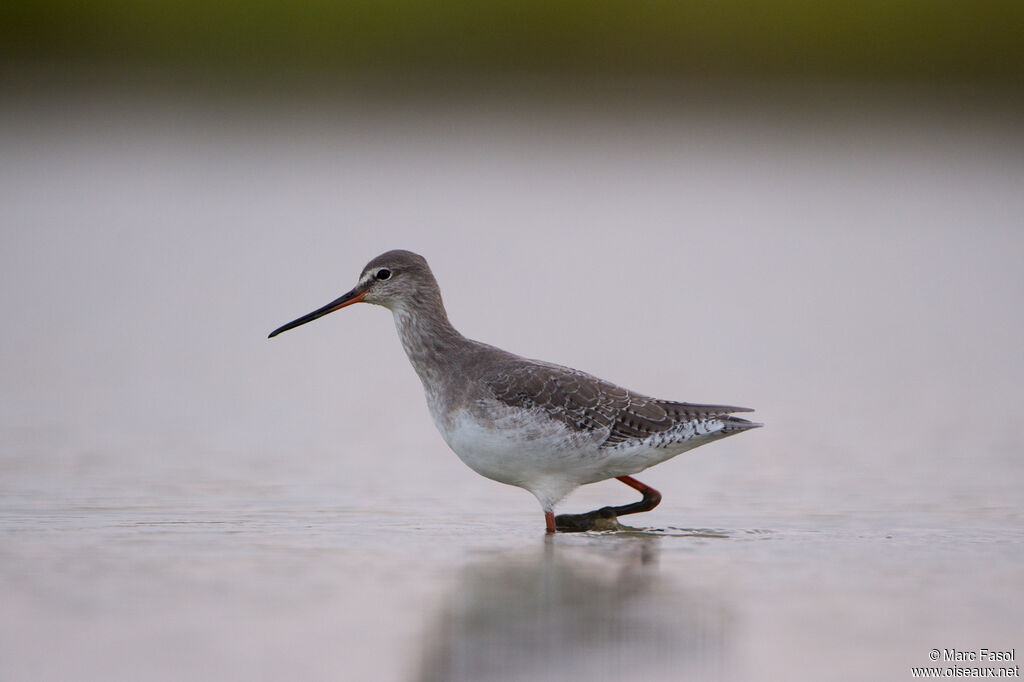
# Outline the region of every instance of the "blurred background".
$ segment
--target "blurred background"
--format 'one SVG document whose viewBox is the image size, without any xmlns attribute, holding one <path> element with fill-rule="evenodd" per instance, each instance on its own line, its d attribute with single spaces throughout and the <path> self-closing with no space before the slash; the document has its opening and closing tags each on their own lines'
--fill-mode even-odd
<svg viewBox="0 0 1024 682">
<path fill-rule="evenodd" d="M 267 1 L 244 3 L 75 2 L 11 0 L 3 6 L 3 53 L 10 68 L 88 66 L 122 69 L 162 68 L 190 81 L 210 72 L 234 72 L 258 81 L 295 72 L 332 79 L 361 75 L 385 87 L 420 76 L 459 76 L 494 84 L 518 77 L 669 79 L 694 78 L 704 81 L 789 78 L 852 79 L 899 84 L 910 82 L 986 84 L 1020 88 L 1022 55 L 1020 34 L 1024 13 L 1019 3 L 991 0 L 968 3 L 918 0 L 840 4 L 788 0 L 708 3 L 681 3 L 656 0 L 634 4 L 610 2 L 564 2 L 420 3 L 412 0 L 304 3 L 298 7 Z"/>
<path fill-rule="evenodd" d="M 1011 2 L 452 3 L 382 2 L 232 3 L 9 0 L 0 7 L 0 302 L 5 313 L 0 350 L 0 680 L 179 679 L 585 680 L 904 679 L 936 649 L 1020 648 L 1024 607 L 1024 438 L 1019 431 L 1024 274 L 1024 4 Z M 349 290 L 367 260 L 391 247 L 417 250 L 433 265 L 454 325 L 467 335 L 530 357 L 567 364 L 659 398 L 750 405 L 767 427 L 690 452 L 640 476 L 665 495 L 657 510 L 629 520 L 644 531 L 543 538 L 542 515 L 530 494 L 482 479 L 460 463 L 436 433 L 386 310 L 358 305 L 268 342 L 268 332 Z M 633 499 L 626 486 L 605 482 L 577 490 L 560 509 L 574 512 Z"/>
</svg>

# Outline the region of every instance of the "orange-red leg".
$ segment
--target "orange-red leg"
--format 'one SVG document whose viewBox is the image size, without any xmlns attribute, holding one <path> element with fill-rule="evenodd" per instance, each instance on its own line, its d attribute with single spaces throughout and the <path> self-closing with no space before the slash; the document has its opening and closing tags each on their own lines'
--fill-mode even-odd
<svg viewBox="0 0 1024 682">
<path fill-rule="evenodd" d="M 661 496 L 660 492 L 629 476 L 621 476 L 616 479 L 639 491 L 643 495 L 643 499 L 639 502 L 627 505 L 612 508 L 617 516 L 634 513 L 649 511 L 657 506 L 661 500 Z"/>
<path fill-rule="evenodd" d="M 545 514 L 546 534 L 554 534 L 556 531 L 556 525 L 554 513 L 551 511 L 546 511 Z"/>
<path fill-rule="evenodd" d="M 577 532 L 590 530 L 598 519 L 612 519 L 618 516 L 649 511 L 657 506 L 661 500 L 661 494 L 656 490 L 629 476 L 621 476 L 616 479 L 642 493 L 642 500 L 631 504 L 614 507 L 606 507 L 582 514 L 563 514 L 551 519 L 553 514 L 547 513 L 546 518 L 548 533 L 552 533 L 552 519 L 556 529 L 565 532 Z"/>
</svg>

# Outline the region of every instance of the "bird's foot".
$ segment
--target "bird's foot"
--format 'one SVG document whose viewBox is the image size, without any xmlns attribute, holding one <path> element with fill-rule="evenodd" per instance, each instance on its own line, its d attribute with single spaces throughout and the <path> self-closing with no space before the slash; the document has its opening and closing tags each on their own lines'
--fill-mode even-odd
<svg viewBox="0 0 1024 682">
<path fill-rule="evenodd" d="M 611 507 L 602 507 L 604 508 L 581 514 L 562 514 L 555 517 L 556 530 L 560 532 L 611 531 L 622 529 L 618 522 L 615 510 Z"/>
</svg>

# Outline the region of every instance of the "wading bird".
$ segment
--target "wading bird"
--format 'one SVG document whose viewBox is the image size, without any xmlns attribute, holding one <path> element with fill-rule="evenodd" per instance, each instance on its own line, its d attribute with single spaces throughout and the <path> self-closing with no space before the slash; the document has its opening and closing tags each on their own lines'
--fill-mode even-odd
<svg viewBox="0 0 1024 682">
<path fill-rule="evenodd" d="M 332 302 L 271 332 L 272 337 L 360 301 L 390 308 L 404 350 L 422 382 L 431 416 L 445 441 L 466 465 L 487 478 L 528 490 L 537 498 L 544 512 L 546 532 L 589 530 L 603 520 L 653 509 L 662 500 L 659 492 L 635 479 L 631 475 L 706 443 L 762 425 L 733 415 L 749 408 L 687 403 L 650 398 L 571 368 L 528 359 L 462 336 L 449 322 L 437 283 L 424 257 L 408 251 L 392 250 L 372 259 L 364 268 L 355 287 Z M 554 515 L 554 506 L 577 486 L 615 478 L 643 494 L 640 502 L 578 514 Z"/>
</svg>

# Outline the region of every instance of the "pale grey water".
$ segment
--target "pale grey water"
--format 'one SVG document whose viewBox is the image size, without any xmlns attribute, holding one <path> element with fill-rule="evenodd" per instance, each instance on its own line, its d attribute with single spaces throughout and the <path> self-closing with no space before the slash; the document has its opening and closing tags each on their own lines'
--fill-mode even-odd
<svg viewBox="0 0 1024 682">
<path fill-rule="evenodd" d="M 541 101 L 363 106 L 299 101 L 279 109 L 233 100 L 179 105 L 166 98 L 27 98 L 6 108 L 0 128 L 0 296 L 5 318 L 0 349 L 0 680 L 355 679 L 406 680 L 731 680 L 908 679 L 933 648 L 1012 649 L 1024 656 L 1024 436 L 1021 431 L 1024 149 L 1018 120 L 984 108 L 945 112 L 878 101 L 760 116 L 750 107 L 602 111 Z M 433 428 L 386 311 L 359 305 L 268 342 L 267 332 L 348 290 L 366 259 L 396 246 L 425 254 L 439 278 L 453 322 L 465 334 L 531 356 L 575 366 L 649 394 L 684 400 L 749 404 L 767 427 L 688 453 L 640 476 L 666 496 L 658 510 L 630 520 L 652 532 L 543 538 L 542 517 L 531 495 L 475 476 L 450 453 Z M 633 499 L 624 485 L 604 483 L 578 490 L 562 507 L 572 511 Z"/>
</svg>

